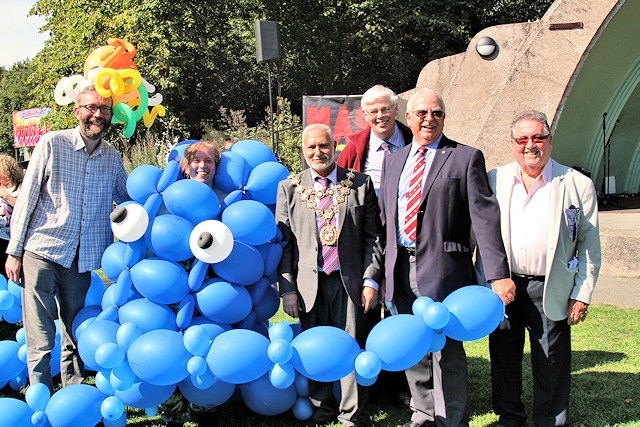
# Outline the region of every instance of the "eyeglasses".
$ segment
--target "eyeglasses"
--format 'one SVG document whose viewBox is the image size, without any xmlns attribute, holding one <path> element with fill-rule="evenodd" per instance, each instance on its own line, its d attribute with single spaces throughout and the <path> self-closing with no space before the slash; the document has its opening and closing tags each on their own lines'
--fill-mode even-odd
<svg viewBox="0 0 640 427">
<path fill-rule="evenodd" d="M 80 105 L 78 106 L 86 109 L 86 110 L 92 114 L 95 114 L 99 109 L 102 114 L 107 115 L 111 113 L 113 109 L 109 106 L 99 106 L 92 104 L 88 104 L 86 105 Z"/>
<path fill-rule="evenodd" d="M 518 143 L 516 144 L 522 145 L 526 145 L 530 139 L 534 144 L 540 144 L 544 143 L 548 139 L 550 135 L 533 135 L 535 136 L 514 138 L 512 139 Z"/>
<path fill-rule="evenodd" d="M 367 114 L 374 116 L 377 116 L 379 113 L 386 116 L 386 115 L 390 114 L 393 108 L 391 107 L 383 107 L 383 108 L 379 110 L 378 109 L 368 110 L 364 110 L 368 113 Z"/>
<path fill-rule="evenodd" d="M 432 116 L 432 117 L 436 119 L 440 119 L 440 118 L 444 117 L 445 112 L 441 110 L 420 110 L 416 111 L 411 112 L 421 119 L 423 119 L 427 117 L 430 112 Z"/>
</svg>

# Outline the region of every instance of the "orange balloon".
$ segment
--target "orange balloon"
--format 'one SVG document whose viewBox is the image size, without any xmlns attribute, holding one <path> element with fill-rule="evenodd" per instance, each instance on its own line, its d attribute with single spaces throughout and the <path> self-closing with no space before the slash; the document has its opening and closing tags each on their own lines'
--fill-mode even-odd
<svg viewBox="0 0 640 427">
<path fill-rule="evenodd" d="M 108 46 L 101 46 L 90 53 L 86 58 L 83 71 L 84 71 L 85 78 L 89 78 L 88 74 L 91 69 L 98 67 L 118 69 L 130 69 L 137 70 L 137 66 L 132 59 L 135 55 L 137 51 L 134 45 L 122 39 L 112 38 L 108 38 Z"/>
</svg>

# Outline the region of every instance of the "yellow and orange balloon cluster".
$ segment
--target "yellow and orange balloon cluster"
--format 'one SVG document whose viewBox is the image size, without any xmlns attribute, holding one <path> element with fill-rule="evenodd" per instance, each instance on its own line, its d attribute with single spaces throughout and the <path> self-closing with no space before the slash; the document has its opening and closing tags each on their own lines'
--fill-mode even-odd
<svg viewBox="0 0 640 427">
<path fill-rule="evenodd" d="M 165 115 L 166 110 L 161 104 L 163 99 L 160 93 L 153 94 L 156 88 L 141 76 L 133 59 L 136 53 L 136 49 L 134 45 L 122 39 L 109 38 L 106 46 L 101 46 L 90 53 L 87 57 L 84 64 L 83 75 L 76 75 L 61 78 L 55 89 L 54 98 L 59 105 L 66 105 L 76 100 L 80 92 L 88 85 L 94 85 L 98 93 L 104 97 L 111 97 L 113 101 L 113 109 L 112 124 L 124 123 L 123 134 L 126 138 L 131 137 L 135 130 L 136 123 L 141 120 L 148 129 L 154 122 L 156 117 Z"/>
</svg>

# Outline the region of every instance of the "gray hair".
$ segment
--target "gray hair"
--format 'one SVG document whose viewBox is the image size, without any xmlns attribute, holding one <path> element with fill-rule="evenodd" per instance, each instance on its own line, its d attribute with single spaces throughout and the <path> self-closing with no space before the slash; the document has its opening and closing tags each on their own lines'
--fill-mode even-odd
<svg viewBox="0 0 640 427">
<path fill-rule="evenodd" d="M 427 96 L 432 96 L 432 95 L 436 96 L 441 106 L 443 112 L 446 112 L 446 107 L 442 97 L 440 93 L 434 89 L 428 88 L 420 88 L 413 93 L 409 98 L 407 102 L 407 111 L 413 111 L 413 105 L 416 101 L 415 100 L 420 96 L 429 95 Z"/>
<path fill-rule="evenodd" d="M 333 138 L 332 133 L 330 127 L 325 124 L 317 123 L 313 124 L 311 124 L 305 127 L 302 134 L 302 138 L 303 144 L 307 134 L 312 131 L 318 130 L 322 131 L 325 135 L 325 136 L 329 141 L 333 141 Z"/>
<path fill-rule="evenodd" d="M 542 112 L 535 110 L 527 110 L 517 114 L 513 120 L 511 124 L 511 137 L 513 138 L 515 137 L 514 132 L 515 126 L 519 121 L 524 119 L 533 120 L 537 121 L 543 125 L 544 131 L 547 135 L 551 134 L 550 128 L 548 122 L 546 114 Z"/>
<path fill-rule="evenodd" d="M 382 97 L 386 97 L 392 105 L 396 105 L 398 101 L 398 95 L 387 87 L 379 84 L 373 86 L 364 93 L 361 99 L 361 106 L 363 110 L 368 105 L 374 100 Z"/>
</svg>

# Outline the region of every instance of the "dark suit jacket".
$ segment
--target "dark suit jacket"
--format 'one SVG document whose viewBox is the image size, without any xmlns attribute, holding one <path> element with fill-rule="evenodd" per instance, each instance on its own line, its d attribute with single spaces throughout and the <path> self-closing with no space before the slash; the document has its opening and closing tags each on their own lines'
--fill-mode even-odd
<svg viewBox="0 0 640 427">
<path fill-rule="evenodd" d="M 356 172 L 351 190 L 344 203 L 339 204 L 337 228 L 339 235 L 337 243 L 341 278 L 352 302 L 359 307 L 361 302 L 361 294 L 364 278 L 370 278 L 380 284 L 383 276 L 382 270 L 381 225 L 376 196 L 371 179 L 368 175 Z M 318 241 L 315 211 L 307 207 L 289 180 L 279 182 L 275 217 L 286 244 L 278 269 L 280 295 L 296 291 L 300 294 L 303 311 L 308 312 L 314 307 L 318 286 L 318 251 L 322 249 Z M 311 171 L 307 169 L 298 174 L 303 186 L 308 187 L 313 186 Z M 348 170 L 338 167 L 337 176 L 339 181 L 345 179 Z"/>
<path fill-rule="evenodd" d="M 441 301 L 452 292 L 457 289 L 475 282 L 472 260 L 473 251 L 470 241 L 472 223 L 477 240 L 478 248 L 482 255 L 487 280 L 492 280 L 511 277 L 500 231 L 500 214 L 497 201 L 488 185 L 484 157 L 480 150 L 455 142 L 443 136 L 428 174 L 421 196 L 416 243 L 416 271 L 420 294 Z M 394 293 L 394 273 L 397 256 L 397 234 L 398 186 L 401 173 L 408 156 L 411 145 L 387 156 L 383 164 L 379 199 L 386 242 L 385 257 L 386 285 L 385 301 L 391 301 Z"/>
</svg>

